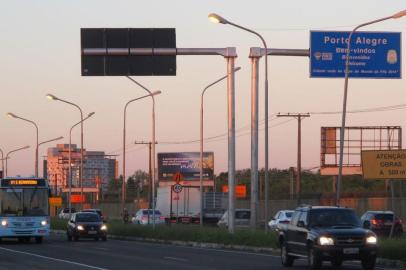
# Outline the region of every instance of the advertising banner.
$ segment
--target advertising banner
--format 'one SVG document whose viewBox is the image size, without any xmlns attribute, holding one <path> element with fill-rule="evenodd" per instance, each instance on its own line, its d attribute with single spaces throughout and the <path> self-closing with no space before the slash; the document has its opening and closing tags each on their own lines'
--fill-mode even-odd
<svg viewBox="0 0 406 270">
<path fill-rule="evenodd" d="M 173 177 L 180 173 L 183 180 L 187 181 L 200 179 L 200 152 L 174 152 L 170 153 L 158 153 L 158 181 L 175 181 Z M 203 180 L 213 180 L 214 172 L 214 152 L 203 152 Z"/>
</svg>

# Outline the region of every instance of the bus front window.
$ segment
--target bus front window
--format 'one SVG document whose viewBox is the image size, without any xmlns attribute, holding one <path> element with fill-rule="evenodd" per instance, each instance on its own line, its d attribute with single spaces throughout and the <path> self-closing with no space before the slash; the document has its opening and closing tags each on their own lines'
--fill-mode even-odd
<svg viewBox="0 0 406 270">
<path fill-rule="evenodd" d="M 48 190 L 46 189 L 26 189 L 24 190 L 23 209 L 23 215 L 26 216 L 43 216 L 48 215 Z"/>
<path fill-rule="evenodd" d="M 0 215 L 3 216 L 21 216 L 23 213 L 23 199 L 22 201 L 23 194 L 22 189 L 0 189 Z"/>
</svg>

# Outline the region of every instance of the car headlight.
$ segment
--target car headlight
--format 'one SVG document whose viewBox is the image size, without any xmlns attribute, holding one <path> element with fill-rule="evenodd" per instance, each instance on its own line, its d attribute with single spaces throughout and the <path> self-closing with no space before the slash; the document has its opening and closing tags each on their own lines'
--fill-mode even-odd
<svg viewBox="0 0 406 270">
<path fill-rule="evenodd" d="M 377 237 L 372 235 L 370 237 L 369 235 L 366 239 L 366 243 L 369 244 L 377 244 Z"/>
<path fill-rule="evenodd" d="M 103 230 L 107 230 L 107 226 L 106 225 L 102 225 L 100 229 Z"/>
<path fill-rule="evenodd" d="M 334 239 L 330 237 L 322 236 L 318 239 L 319 244 L 324 246 L 325 245 L 334 245 Z"/>
<path fill-rule="evenodd" d="M 42 226 L 46 226 L 47 225 L 47 221 L 46 220 L 42 220 L 41 223 Z"/>
<path fill-rule="evenodd" d="M 79 230 L 84 230 L 84 227 L 82 225 L 78 225 L 77 228 Z"/>
<path fill-rule="evenodd" d="M 2 220 L 1 223 L 1 225 L 5 227 L 5 226 L 9 225 L 8 224 L 7 220 Z"/>
</svg>

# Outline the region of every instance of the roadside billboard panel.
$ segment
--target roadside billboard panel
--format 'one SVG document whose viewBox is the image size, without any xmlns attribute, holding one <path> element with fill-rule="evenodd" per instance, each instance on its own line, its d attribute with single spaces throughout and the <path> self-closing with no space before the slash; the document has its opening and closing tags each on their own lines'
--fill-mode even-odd
<svg viewBox="0 0 406 270">
<path fill-rule="evenodd" d="M 200 179 L 200 152 L 174 152 L 170 153 L 158 153 L 158 181 L 173 181 L 174 177 L 177 173 L 181 174 L 183 180 L 187 181 L 196 180 Z M 213 180 L 214 174 L 214 152 L 203 152 L 203 180 Z"/>
</svg>

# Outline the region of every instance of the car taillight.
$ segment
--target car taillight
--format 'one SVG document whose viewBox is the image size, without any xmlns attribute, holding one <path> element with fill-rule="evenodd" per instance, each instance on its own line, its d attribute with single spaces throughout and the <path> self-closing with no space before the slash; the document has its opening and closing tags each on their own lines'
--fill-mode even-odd
<svg viewBox="0 0 406 270">
<path fill-rule="evenodd" d="M 402 219 L 398 218 L 397 221 L 397 223 L 402 224 L 403 224 L 403 223 Z"/>
<path fill-rule="evenodd" d="M 375 219 L 372 219 L 371 222 L 372 225 L 377 225 L 378 223 L 379 222 Z"/>
</svg>

